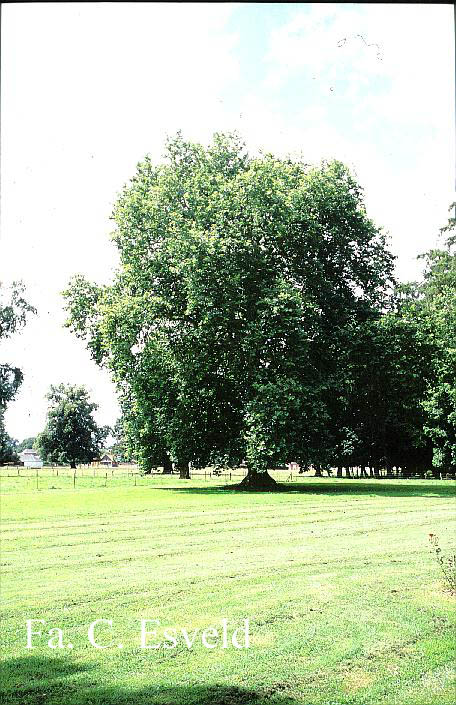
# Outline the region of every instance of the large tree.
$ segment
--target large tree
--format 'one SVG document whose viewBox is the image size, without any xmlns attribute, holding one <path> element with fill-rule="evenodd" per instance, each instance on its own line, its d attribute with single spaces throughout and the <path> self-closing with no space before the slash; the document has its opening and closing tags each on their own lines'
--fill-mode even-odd
<svg viewBox="0 0 456 705">
<path fill-rule="evenodd" d="M 49 404 L 46 427 L 43 432 L 38 435 L 36 445 L 45 461 L 68 464 L 74 469 L 78 463 L 89 463 L 99 456 L 104 441 L 109 431 L 109 427 L 99 427 L 92 414 L 99 407 L 94 403 L 90 402 L 88 391 L 82 386 L 61 384 L 51 387 L 47 397 Z"/>
<path fill-rule="evenodd" d="M 116 203 L 114 240 L 120 252 L 121 267 L 112 286 L 100 288 L 77 276 L 65 293 L 71 329 L 86 339 L 96 361 L 110 366 L 123 398 L 128 399 L 140 430 L 144 453 L 156 454 L 166 450 L 185 478 L 189 462 L 200 466 L 210 461 L 234 463 L 245 457 L 248 465 L 247 487 L 270 487 L 273 483 L 266 470 L 277 462 L 295 458 L 308 465 L 329 463 L 331 439 L 328 424 L 331 401 L 340 377 L 338 358 L 347 343 L 347 332 L 354 324 L 375 315 L 383 303 L 391 279 L 392 257 L 385 247 L 385 238 L 366 215 L 361 189 L 345 167 L 337 161 L 310 168 L 303 162 L 266 155 L 251 159 L 236 136 L 216 134 L 209 148 L 187 142 L 179 135 L 168 142 L 165 162 L 155 167 L 147 157 Z"/>
</svg>

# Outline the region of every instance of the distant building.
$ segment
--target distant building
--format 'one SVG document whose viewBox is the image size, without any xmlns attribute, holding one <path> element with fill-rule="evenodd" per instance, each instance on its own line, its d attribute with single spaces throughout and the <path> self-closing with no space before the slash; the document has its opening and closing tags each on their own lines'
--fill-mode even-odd
<svg viewBox="0 0 456 705">
<path fill-rule="evenodd" d="M 43 467 L 43 463 L 39 455 L 35 450 L 31 449 L 24 449 L 19 455 L 20 461 L 23 463 L 24 467 L 35 468 L 39 468 Z"/>
<path fill-rule="evenodd" d="M 105 452 L 99 457 L 101 458 L 95 459 L 92 463 L 93 466 L 102 465 L 108 467 L 117 467 L 118 465 L 113 455 L 109 453 Z"/>
</svg>

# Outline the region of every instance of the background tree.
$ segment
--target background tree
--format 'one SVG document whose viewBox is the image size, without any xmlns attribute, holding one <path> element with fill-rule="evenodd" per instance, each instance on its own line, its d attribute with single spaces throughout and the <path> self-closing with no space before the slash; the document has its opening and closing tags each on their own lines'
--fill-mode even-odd
<svg viewBox="0 0 456 705">
<path fill-rule="evenodd" d="M 8 288 L 0 283 L 0 341 L 9 337 L 26 325 L 27 315 L 31 313 L 36 313 L 36 309 L 28 303 L 24 297 L 25 288 L 23 283 L 15 282 Z M 17 461 L 17 453 L 16 442 L 9 437 L 5 429 L 4 416 L 7 405 L 15 396 L 22 382 L 23 375 L 20 369 L 3 361 L 0 365 L 0 463 Z"/>
<path fill-rule="evenodd" d="M 117 420 L 113 428 L 110 429 L 110 434 L 113 438 L 113 442 L 109 447 L 110 452 L 115 456 L 116 460 L 123 462 L 131 462 L 134 458 L 134 453 L 132 449 L 134 448 L 131 437 L 131 430 L 129 427 L 130 422 L 126 415 L 122 414 Z"/>
<path fill-rule="evenodd" d="M 266 155 L 253 160 L 235 135 L 216 135 L 209 148 L 187 142 L 179 135 L 167 144 L 166 162 L 155 167 L 147 157 L 117 202 L 114 214 L 117 229 L 114 235 L 122 265 L 113 286 L 100 289 L 80 278 L 74 279 L 66 293 L 70 328 L 87 340 L 94 358 L 110 367 L 119 387 L 131 401 L 134 413 L 144 428 L 144 450 L 164 447 L 185 477 L 189 462 L 200 466 L 216 458 L 234 464 L 246 457 L 248 465 L 247 487 L 269 487 L 274 484 L 266 470 L 277 462 L 297 458 L 306 464 L 323 465 L 330 461 L 330 404 L 341 374 L 338 361 L 354 323 L 365 320 L 381 307 L 391 280 L 392 258 L 385 245 L 385 237 L 368 218 L 363 205 L 362 192 L 346 168 L 336 161 L 312 169 L 302 162 Z"/>
<path fill-rule="evenodd" d="M 10 288 L 6 288 L 0 281 L 0 341 L 8 338 L 25 325 L 28 313 L 36 313 L 36 309 L 27 302 L 24 297 L 25 288 L 22 282 L 14 282 Z M 5 409 L 8 402 L 13 399 L 22 381 L 23 377 L 21 370 L 18 368 L 6 363 L 0 363 L 0 409 Z"/>
<path fill-rule="evenodd" d="M 19 461 L 17 441 L 11 438 L 7 433 L 5 429 L 3 417 L 4 412 L 0 411 L 0 464 L 11 463 L 16 463 Z"/>
<path fill-rule="evenodd" d="M 110 426 L 109 434 L 112 438 L 111 444 L 106 446 L 107 448 L 117 461 L 124 462 L 127 458 L 128 454 L 127 445 L 123 423 L 123 419 L 120 417 L 116 422 L 113 428 Z"/>
<path fill-rule="evenodd" d="M 109 427 L 99 427 L 93 417 L 93 413 L 99 406 L 89 401 L 88 391 L 82 386 L 60 384 L 56 386 L 52 386 L 47 396 L 49 403 L 46 426 L 43 432 L 38 435 L 36 444 L 44 460 L 63 464 L 69 463 L 72 468 L 76 468 L 77 463 L 90 463 L 99 455 L 109 431 Z"/>
<path fill-rule="evenodd" d="M 330 423 L 336 434 L 333 462 L 341 476 L 343 467 L 360 466 L 363 475 L 367 466 L 377 477 L 381 468 L 400 467 L 403 475 L 408 476 L 415 472 L 422 474 L 432 469 L 437 478 L 442 471 L 454 472 L 456 457 L 456 273 L 454 219 L 450 219 L 448 226 L 441 230 L 449 234 L 445 248 L 432 250 L 423 256 L 426 264 L 423 281 L 398 285 L 386 309 L 355 327 L 346 348 L 339 394 L 333 398 L 333 417 Z"/>
<path fill-rule="evenodd" d="M 356 466 L 361 468 L 361 474 L 366 476 L 365 467 L 370 468 L 372 475 L 379 476 L 380 468 L 385 468 L 389 473 L 394 466 L 403 468 L 404 472 L 430 469 L 432 455 L 429 442 L 424 433 L 425 413 L 421 405 L 430 377 L 431 346 L 423 336 L 416 320 L 409 315 L 410 300 L 394 296 L 390 310 L 361 324 L 354 333 L 345 365 L 345 386 L 341 390 L 335 416 L 331 421 L 337 437 L 333 464 L 340 469 L 344 466 L 348 475 L 350 467 Z"/>
<path fill-rule="evenodd" d="M 22 440 L 17 446 L 17 452 L 21 452 L 26 449 L 31 449 L 35 447 L 36 436 L 33 437 L 29 437 Z"/>
<path fill-rule="evenodd" d="M 433 347 L 432 370 L 432 381 L 429 385 L 422 405 L 427 413 L 425 432 L 431 440 L 433 448 L 433 465 L 438 471 L 454 473 L 456 469 L 456 251 L 456 222 L 454 218 L 450 218 L 447 226 L 441 230 L 447 237 L 444 248 L 432 250 L 424 256 L 426 265 L 423 282 L 419 291 L 421 295 L 416 304 L 415 311 L 423 332 Z"/>
</svg>

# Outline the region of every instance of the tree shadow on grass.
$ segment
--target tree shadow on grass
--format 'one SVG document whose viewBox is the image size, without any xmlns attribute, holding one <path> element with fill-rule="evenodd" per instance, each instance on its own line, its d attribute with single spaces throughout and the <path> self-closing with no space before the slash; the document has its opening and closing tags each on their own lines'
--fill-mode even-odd
<svg viewBox="0 0 456 705">
<path fill-rule="evenodd" d="M 274 492 L 243 489 L 240 491 L 234 484 L 214 487 L 155 487 L 151 486 L 150 489 L 180 492 L 192 494 L 265 494 L 269 495 L 277 493 L 323 495 L 343 495 L 358 496 L 370 495 L 392 497 L 405 497 L 452 498 L 456 496 L 456 483 L 452 481 L 446 481 L 446 485 L 438 484 L 433 485 L 431 480 L 430 482 L 407 480 L 400 483 L 393 480 L 380 480 L 374 481 L 342 479 L 337 479 L 327 482 L 316 481 L 281 483 L 277 483 L 277 488 Z"/>
<path fill-rule="evenodd" d="M 191 685 L 161 685 L 154 682 L 147 688 L 128 688 L 112 685 L 101 685 L 97 678 L 96 670 L 92 664 L 78 664 L 68 658 L 51 658 L 28 656 L 3 661 L 1 668 L 1 705 L 267 705 L 299 705 L 295 699 L 280 693 L 281 688 L 264 690 L 247 689 L 223 684 Z"/>
</svg>

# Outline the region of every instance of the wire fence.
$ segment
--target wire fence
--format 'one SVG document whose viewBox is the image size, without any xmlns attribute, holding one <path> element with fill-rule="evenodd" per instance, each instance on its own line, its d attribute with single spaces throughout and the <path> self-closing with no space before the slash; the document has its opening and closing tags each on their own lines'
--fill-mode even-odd
<svg viewBox="0 0 456 705">
<path fill-rule="evenodd" d="M 51 466 L 45 465 L 39 468 L 21 466 L 11 466 L 11 465 L 0 467 L 0 478 L 5 477 L 36 477 L 37 473 L 41 477 L 73 476 L 75 474 L 80 477 L 92 477 L 103 476 L 107 473 L 112 476 L 117 475 L 130 475 L 138 471 L 137 466 L 132 464 L 112 467 L 108 466 L 98 465 L 94 466 L 90 465 L 78 465 L 76 469 L 73 469 L 68 466 Z"/>
<path fill-rule="evenodd" d="M 27 468 L 23 466 L 8 466 L 0 467 L 0 484 L 2 491 L 8 492 L 53 489 L 85 489 L 99 487 L 136 486 L 149 486 L 155 482 L 160 484 L 179 479 L 179 473 L 164 473 L 160 471 L 146 474 L 141 473 L 137 466 L 130 465 L 110 468 L 105 466 L 79 466 L 75 469 L 61 466 L 44 466 L 40 468 Z M 213 482 L 219 484 L 238 483 L 247 475 L 247 468 L 238 468 L 230 470 L 218 471 L 211 468 L 190 471 L 190 479 L 194 479 L 204 482 Z M 291 482 L 298 480 L 298 475 L 291 473 L 287 470 L 273 470 L 269 473 L 277 480 Z"/>
</svg>

